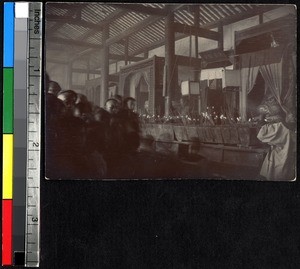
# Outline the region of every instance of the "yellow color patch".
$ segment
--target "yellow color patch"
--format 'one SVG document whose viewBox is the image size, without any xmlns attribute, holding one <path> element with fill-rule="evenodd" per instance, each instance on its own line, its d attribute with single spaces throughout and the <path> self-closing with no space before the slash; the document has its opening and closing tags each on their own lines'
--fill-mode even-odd
<svg viewBox="0 0 300 269">
<path fill-rule="evenodd" d="M 2 192 L 2 198 L 5 199 L 12 199 L 13 193 L 13 134 L 3 134 L 3 174 L 2 181 L 3 179 Z"/>
</svg>

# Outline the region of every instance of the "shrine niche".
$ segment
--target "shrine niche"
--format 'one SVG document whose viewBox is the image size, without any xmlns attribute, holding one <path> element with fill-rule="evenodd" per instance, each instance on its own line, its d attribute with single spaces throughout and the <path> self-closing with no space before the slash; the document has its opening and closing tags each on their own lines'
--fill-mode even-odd
<svg viewBox="0 0 300 269">
<path fill-rule="evenodd" d="M 164 59 L 160 57 L 154 56 L 154 57 L 121 68 L 119 78 L 119 83 L 118 94 L 126 97 L 130 96 L 136 99 L 137 106 L 136 110 L 140 113 L 147 113 L 151 115 L 160 115 L 164 113 L 163 88 L 163 81 Z"/>
</svg>

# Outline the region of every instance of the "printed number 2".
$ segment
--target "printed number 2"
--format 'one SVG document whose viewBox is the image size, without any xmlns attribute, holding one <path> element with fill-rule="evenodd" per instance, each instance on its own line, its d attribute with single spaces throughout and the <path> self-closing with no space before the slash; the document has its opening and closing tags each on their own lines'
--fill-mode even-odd
<svg viewBox="0 0 300 269">
<path fill-rule="evenodd" d="M 35 147 L 39 147 L 39 143 L 37 142 L 33 142 L 33 146 Z"/>
</svg>

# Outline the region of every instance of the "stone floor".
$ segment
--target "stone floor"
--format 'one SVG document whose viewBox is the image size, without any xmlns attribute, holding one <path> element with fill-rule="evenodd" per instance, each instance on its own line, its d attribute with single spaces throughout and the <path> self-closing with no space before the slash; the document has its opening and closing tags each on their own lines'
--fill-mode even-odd
<svg viewBox="0 0 300 269">
<path fill-rule="evenodd" d="M 165 153 L 149 151 L 141 151 L 133 156 L 126 156 L 126 159 L 121 160 L 119 166 L 116 165 L 115 174 L 111 176 L 112 178 L 139 179 L 215 179 L 238 180 L 260 180 L 258 168 L 231 165 L 208 161 L 206 159 L 199 156 L 181 156 L 179 157 L 173 154 L 164 152 Z"/>
</svg>

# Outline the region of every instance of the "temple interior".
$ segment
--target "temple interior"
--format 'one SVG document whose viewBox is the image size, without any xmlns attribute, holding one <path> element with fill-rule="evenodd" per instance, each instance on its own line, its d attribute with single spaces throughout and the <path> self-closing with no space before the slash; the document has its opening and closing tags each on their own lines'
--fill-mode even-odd
<svg viewBox="0 0 300 269">
<path fill-rule="evenodd" d="M 71 109 L 66 104 L 71 95 L 74 100 L 71 116 L 64 118 L 58 114 L 59 101 L 48 98 L 50 86 L 45 85 L 47 93 L 46 104 L 46 177 L 65 179 L 91 178 L 96 179 L 196 179 L 207 178 L 253 180 L 275 179 L 286 180 L 285 175 L 279 178 L 280 171 L 274 172 L 270 178 L 261 172 L 267 155 L 276 145 L 259 138 L 262 126 L 282 123 L 292 136 L 295 132 L 296 120 L 296 8 L 292 5 L 250 4 L 132 4 L 84 2 L 80 3 L 53 3 L 45 4 L 45 55 L 44 68 L 48 83 L 56 82 L 59 88 L 55 98 L 62 100 L 66 110 Z M 118 106 L 119 111 L 125 111 L 131 124 L 125 125 L 121 113 L 111 113 L 108 107 L 110 103 Z M 290 158 L 294 158 L 293 142 L 286 151 Z M 282 139 L 288 134 L 284 133 L 279 135 Z M 99 127 L 96 115 L 101 118 Z M 261 112 L 267 106 L 268 112 Z M 128 134 L 130 128 L 135 130 Z"/>
</svg>

